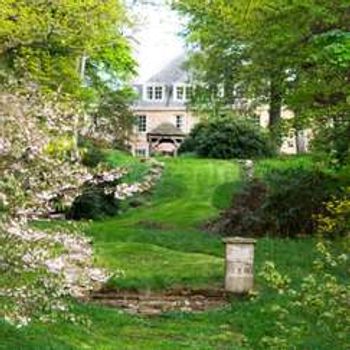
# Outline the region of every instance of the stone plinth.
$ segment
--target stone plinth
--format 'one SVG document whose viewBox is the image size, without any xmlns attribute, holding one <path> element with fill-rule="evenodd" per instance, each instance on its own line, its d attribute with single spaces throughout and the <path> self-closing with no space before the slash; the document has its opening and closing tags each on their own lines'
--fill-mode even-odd
<svg viewBox="0 0 350 350">
<path fill-rule="evenodd" d="M 230 238 L 227 238 L 223 240 L 226 246 L 226 262 L 225 285 L 226 290 L 233 293 L 242 294 L 249 292 L 253 288 L 254 276 L 253 270 L 254 264 L 254 249 L 256 241 L 253 239 L 237 237 Z"/>
</svg>

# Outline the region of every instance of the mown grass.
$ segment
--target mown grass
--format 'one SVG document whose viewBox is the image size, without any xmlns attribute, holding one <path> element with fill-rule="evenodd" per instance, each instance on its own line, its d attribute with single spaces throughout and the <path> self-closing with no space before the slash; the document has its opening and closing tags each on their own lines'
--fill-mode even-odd
<svg viewBox="0 0 350 350">
<path fill-rule="evenodd" d="M 105 157 L 105 161 L 111 165 L 117 167 L 125 167 L 128 169 L 128 173 L 123 179 L 124 182 L 131 183 L 136 182 L 141 180 L 147 172 L 149 168 L 149 164 L 142 162 L 137 158 L 132 157 L 126 153 L 116 150 L 104 150 Z"/>
<path fill-rule="evenodd" d="M 125 278 L 113 278 L 109 284 L 118 287 L 126 287 L 136 289 L 158 289 L 167 288 L 177 285 L 184 285 L 194 287 L 200 287 L 219 281 L 223 267 L 222 250 L 223 246 L 217 237 L 210 236 L 200 231 L 200 225 L 211 217 L 217 214 L 219 210 L 216 206 L 216 202 L 223 202 L 226 197 L 235 190 L 235 182 L 239 182 L 239 170 L 237 165 L 233 162 L 193 159 L 179 159 L 166 160 L 166 169 L 162 179 L 148 200 L 148 205 L 141 208 L 131 209 L 121 217 L 117 217 L 93 223 L 88 232 L 94 239 L 96 250 L 96 260 L 99 265 L 112 269 L 123 269 L 125 273 Z M 221 187 L 227 184 L 232 184 L 232 188 Z"/>
<path fill-rule="evenodd" d="M 124 277 L 111 279 L 109 287 L 145 290 L 180 287 L 195 288 L 210 288 L 222 286 L 224 271 L 224 247 L 219 237 L 201 232 L 201 223 L 218 214 L 220 209 L 226 206 L 240 182 L 238 166 L 233 162 L 185 158 L 166 160 L 165 174 L 152 195 L 146 196 L 144 206 L 130 210 L 119 216 L 88 225 L 87 234 L 93 237 L 96 263 L 116 272 L 121 268 L 125 273 Z M 255 266 L 257 298 L 232 299 L 231 305 L 226 308 L 198 314 L 174 313 L 152 318 L 127 315 L 119 311 L 88 304 L 73 304 L 74 311 L 77 316 L 87 318 L 92 322 L 90 328 L 83 323 L 73 324 L 61 321 L 56 324 L 34 324 L 22 330 L 0 323 L 0 349 L 47 350 L 93 349 L 171 350 L 181 349 L 202 350 L 265 349 L 259 340 L 265 335 L 274 335 L 278 330 L 269 312 L 272 304 L 277 302 L 281 306 L 288 302 L 284 296 L 270 291 L 258 275 L 265 260 L 273 260 L 281 272 L 298 281 L 309 272 L 314 255 L 313 239 L 287 240 L 265 238 L 259 240 L 256 247 L 256 262 Z M 315 339 L 312 346 L 304 348 L 326 350 L 322 345 L 322 339 Z M 111 155 L 111 161 L 119 165 L 119 161 Z"/>
<path fill-rule="evenodd" d="M 232 299 L 231 305 L 224 309 L 199 314 L 173 313 L 154 318 L 144 318 L 136 316 L 132 316 L 113 310 L 87 304 L 74 305 L 74 312 L 81 317 L 87 317 L 92 323 L 90 328 L 83 324 L 73 324 L 65 322 L 50 325 L 34 324 L 27 328 L 19 329 L 4 325 L 0 325 L 0 349 L 46 350 L 95 349 L 131 349 L 164 350 L 189 349 L 193 350 L 234 349 L 248 349 L 243 340 L 245 336 L 249 341 L 251 349 L 264 349 L 258 341 L 265 335 L 273 335 L 277 330 L 273 320 L 268 311 L 272 304 L 277 302 L 282 306 L 286 301 L 284 297 L 268 291 L 257 275 L 257 289 L 260 294 L 258 298 L 252 300 L 246 299 Z M 259 240 L 256 251 L 256 270 L 258 272 L 264 260 L 274 260 L 283 273 L 288 273 L 297 278 L 309 271 L 313 253 L 312 248 L 313 244 L 311 240 L 276 240 L 267 238 Z M 148 275 L 156 274 L 159 269 L 154 261 L 152 270 L 148 271 Z M 220 275 L 217 282 L 222 281 L 222 271 L 220 267 Z M 139 255 L 134 263 L 137 271 Z M 196 278 L 196 271 L 192 271 L 192 278 Z M 309 349 L 326 349 L 321 346 Z M 145 253 L 140 251 L 141 256 Z"/>
</svg>

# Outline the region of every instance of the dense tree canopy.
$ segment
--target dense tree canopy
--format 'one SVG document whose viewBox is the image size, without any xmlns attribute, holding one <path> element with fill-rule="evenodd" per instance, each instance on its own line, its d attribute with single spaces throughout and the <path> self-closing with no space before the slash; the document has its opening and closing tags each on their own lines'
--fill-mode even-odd
<svg viewBox="0 0 350 350">
<path fill-rule="evenodd" d="M 0 44 L 1 74 L 3 78 L 7 78 L 10 72 L 17 79 L 33 81 L 47 88 L 75 94 L 87 87 L 81 85 L 85 75 L 85 68 L 89 78 L 87 83 L 92 83 L 99 74 L 90 74 L 98 69 L 120 79 L 132 71 L 134 64 L 128 43 L 122 34 L 123 26 L 127 26 L 127 20 L 124 8 L 121 2 L 109 0 L 103 2 L 94 0 L 82 2 L 68 0 L 54 1 L 23 1 L 1 0 L 0 27 Z"/>
<path fill-rule="evenodd" d="M 311 117 L 324 118 L 344 117 L 348 110 L 350 59 L 350 30 L 349 26 L 350 6 L 346 0 L 329 1 L 325 0 L 319 1 L 253 0 L 248 2 L 239 0 L 230 1 L 224 0 L 206 1 L 180 0 L 173 3 L 181 14 L 188 16 L 188 24 L 184 34 L 193 48 L 192 66 L 201 80 L 209 86 L 217 86 L 217 81 L 224 81 L 226 102 L 231 102 L 238 90 L 258 103 L 268 102 L 270 107 L 270 125 L 273 130 L 279 124 L 282 106 L 286 105 L 295 112 L 294 127 L 300 130 Z"/>
</svg>

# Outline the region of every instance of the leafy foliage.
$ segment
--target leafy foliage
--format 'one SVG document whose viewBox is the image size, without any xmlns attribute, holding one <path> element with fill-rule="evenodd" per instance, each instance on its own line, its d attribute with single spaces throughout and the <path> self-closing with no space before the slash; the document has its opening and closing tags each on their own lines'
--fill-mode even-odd
<svg viewBox="0 0 350 350">
<path fill-rule="evenodd" d="M 75 199 L 72 205 L 67 214 L 67 218 L 75 220 L 88 219 L 100 219 L 106 216 L 114 215 L 118 212 L 119 206 L 119 201 L 114 198 L 114 194 L 106 195 L 104 192 L 103 188 L 90 188 L 85 190 L 82 194 Z"/>
<path fill-rule="evenodd" d="M 2 221 L 0 225 L 0 273 L 1 286 L 0 290 L 1 300 L 0 318 L 15 326 L 20 327 L 28 325 L 32 320 L 44 322 L 54 322 L 59 319 L 74 322 L 81 318 L 70 311 L 71 297 L 81 297 L 97 287 L 109 277 L 102 269 L 92 268 L 92 252 L 89 240 L 80 233 L 74 231 L 73 227 L 66 229 L 60 227 L 59 231 L 51 232 L 42 231 L 26 227 L 25 222 Z"/>
<path fill-rule="evenodd" d="M 121 88 L 117 90 L 112 90 L 102 86 L 100 88 L 100 98 L 98 106 L 91 114 L 92 120 L 87 136 L 91 137 L 100 142 L 104 142 L 104 147 L 117 148 L 123 150 L 127 149 L 128 135 L 132 132 L 132 128 L 134 124 L 134 116 L 132 110 L 130 109 L 130 105 L 134 97 L 134 93 L 128 88 Z"/>
<path fill-rule="evenodd" d="M 276 349 L 304 348 L 307 343 L 311 347 L 317 347 L 318 338 L 322 336 L 324 348 L 348 349 L 348 335 L 350 331 L 350 318 L 348 310 L 348 303 L 350 296 L 350 289 L 348 284 L 338 277 L 338 270 L 348 270 L 348 254 L 350 245 L 348 241 L 341 251 L 331 244 L 320 241 L 317 245 L 318 257 L 314 260 L 312 272 L 308 275 L 298 284 L 293 286 L 290 279 L 285 275 L 280 274 L 272 262 L 266 262 L 260 274 L 276 292 L 287 295 L 288 301 L 284 306 L 276 304 L 270 308 L 271 317 L 275 318 L 278 331 L 273 335 L 264 336 L 261 340 L 263 348 Z"/>
<path fill-rule="evenodd" d="M 34 81 L 44 87 L 54 91 L 58 90 L 76 96 L 87 96 L 88 90 L 82 83 L 85 79 L 85 72 L 89 77 L 90 86 L 94 79 L 102 80 L 94 72 L 103 66 L 103 71 L 115 76 L 122 77 L 133 69 L 133 64 L 128 43 L 118 29 L 128 24 L 122 2 L 110 0 L 102 2 L 94 0 L 85 3 L 66 0 L 58 2 L 39 1 L 20 1 L 4 0 L 1 5 L 2 9 L 0 17 L 0 44 L 1 74 L 3 78 L 14 76 L 18 79 Z"/>
<path fill-rule="evenodd" d="M 227 98 L 223 106 L 227 108 L 241 101 L 243 96 L 257 104 L 269 104 L 270 128 L 277 141 L 282 131 L 280 127 L 282 107 L 286 106 L 296 114 L 290 125 L 298 132 L 308 127 L 317 127 L 313 122 L 318 119 L 325 119 L 329 122 L 337 118 L 346 118 L 348 114 L 350 55 L 350 39 L 348 23 L 349 4 L 347 0 L 330 1 L 326 0 L 295 1 L 279 0 L 260 0 L 208 1 L 180 0 L 174 2 L 175 9 L 187 17 L 185 36 L 192 49 L 191 66 L 199 83 L 209 90 L 216 90 L 219 83 L 224 85 Z M 199 103 L 203 105 L 205 101 L 212 111 L 216 109 L 217 95 L 210 94 L 202 94 Z M 341 138 L 347 139 L 344 133 Z"/>
<path fill-rule="evenodd" d="M 294 237 L 298 235 L 308 235 L 316 232 L 317 224 L 316 216 L 326 211 L 326 203 L 334 196 L 339 195 L 341 191 L 338 178 L 334 175 L 317 169 L 293 168 L 280 170 L 274 170 L 269 173 L 261 180 L 254 180 L 247 183 L 240 193 L 234 195 L 231 207 L 222 213 L 221 217 L 208 224 L 209 229 L 222 234 L 229 234 L 233 232 L 245 236 L 262 236 L 269 234 L 284 237 Z"/>
<path fill-rule="evenodd" d="M 92 167 L 92 168 L 96 167 L 104 160 L 105 156 L 103 152 L 99 147 L 95 146 L 92 142 L 88 142 L 87 144 L 86 142 L 86 147 L 84 148 L 82 160 L 82 164 L 88 167 Z"/>
<path fill-rule="evenodd" d="M 229 116 L 213 119 L 200 123 L 194 127 L 188 138 L 180 148 L 180 152 L 195 152 L 200 156 L 212 158 L 226 159 L 235 158 L 252 158 L 273 155 L 274 149 L 268 137 L 259 129 L 255 127 L 246 120 L 241 119 L 238 117 Z"/>
<path fill-rule="evenodd" d="M 223 211 L 218 219 L 214 219 L 205 225 L 206 229 L 212 232 L 227 235 L 233 235 L 231 234 L 246 236 L 260 236 L 265 234 L 269 229 L 267 220 L 264 216 L 262 207 L 267 195 L 267 185 L 258 180 L 254 180 L 254 181 L 247 183 L 241 190 L 234 194 L 229 208 Z"/>
<path fill-rule="evenodd" d="M 312 169 L 308 170 L 304 169 L 291 169 L 280 171 L 276 170 L 268 175 L 265 180 L 269 188 L 269 193 L 264 204 L 264 214 L 269 215 L 272 219 L 272 230 L 283 236 L 293 236 L 297 234 L 309 234 L 315 232 L 316 225 L 314 216 L 324 211 L 325 207 L 325 202 L 329 200 L 332 195 L 336 195 L 340 192 L 338 179 L 333 175 L 317 169 Z"/>
<path fill-rule="evenodd" d="M 327 203 L 325 212 L 317 217 L 318 225 L 318 230 L 321 235 L 326 238 L 345 237 L 349 236 L 350 228 L 350 188 L 347 188 L 345 192 L 342 196 L 333 198 Z"/>
<path fill-rule="evenodd" d="M 123 2 L 113 0 L 76 2 L 70 0 L 56 1 L 24 1 L 2 0 L 0 15 L 0 131 L 0 205 L 8 217 L 0 217 L 0 238 L 1 242 L 0 261 L 1 272 L 6 272 L 6 278 L 14 276 L 19 285 L 9 285 L 9 290 L 1 290 L 1 296 L 5 296 L 0 317 L 6 316 L 11 323 L 27 324 L 31 317 L 38 318 L 49 315 L 54 319 L 66 307 L 62 303 L 67 295 L 79 296 L 92 286 L 91 282 L 101 280 L 100 270 L 91 268 L 91 247 L 81 234 L 75 237 L 59 232 L 48 234 L 31 230 L 26 222 L 20 225 L 13 223 L 44 213 L 53 193 L 78 187 L 91 176 L 81 163 L 77 140 L 79 134 L 89 129 L 91 112 L 99 107 L 102 94 L 125 84 L 132 73 L 134 65 L 129 44 L 122 31 L 128 24 Z M 59 256 L 54 256 L 57 241 L 64 252 Z M 127 130 L 122 122 L 121 129 Z M 62 274 L 65 284 L 60 278 Z M 123 133 L 119 130 L 118 137 Z M 117 112 L 113 117 L 118 118 Z M 73 291 L 66 289 L 72 287 Z"/>
<path fill-rule="evenodd" d="M 322 118 L 317 129 L 314 141 L 312 143 L 313 151 L 319 153 L 321 157 L 329 161 L 332 166 L 337 167 L 345 165 L 350 162 L 350 138 L 348 137 L 350 133 L 350 121 L 346 118 L 340 118 L 340 120 L 334 120 L 332 123 L 328 122 Z"/>
</svg>

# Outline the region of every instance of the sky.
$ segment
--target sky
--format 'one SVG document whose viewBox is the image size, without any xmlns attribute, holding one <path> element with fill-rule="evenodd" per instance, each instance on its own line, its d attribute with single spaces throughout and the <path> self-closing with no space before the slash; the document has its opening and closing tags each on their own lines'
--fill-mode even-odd
<svg viewBox="0 0 350 350">
<path fill-rule="evenodd" d="M 154 0 L 150 1 L 144 1 L 144 4 L 132 5 L 132 11 L 135 17 L 136 27 L 134 30 L 134 36 L 138 43 L 135 44 L 135 56 L 139 65 L 137 82 L 143 82 L 163 68 L 172 60 L 184 52 L 184 40 L 178 35 L 181 30 L 182 21 L 177 14 L 173 11 L 165 4 L 166 0 Z"/>
</svg>

